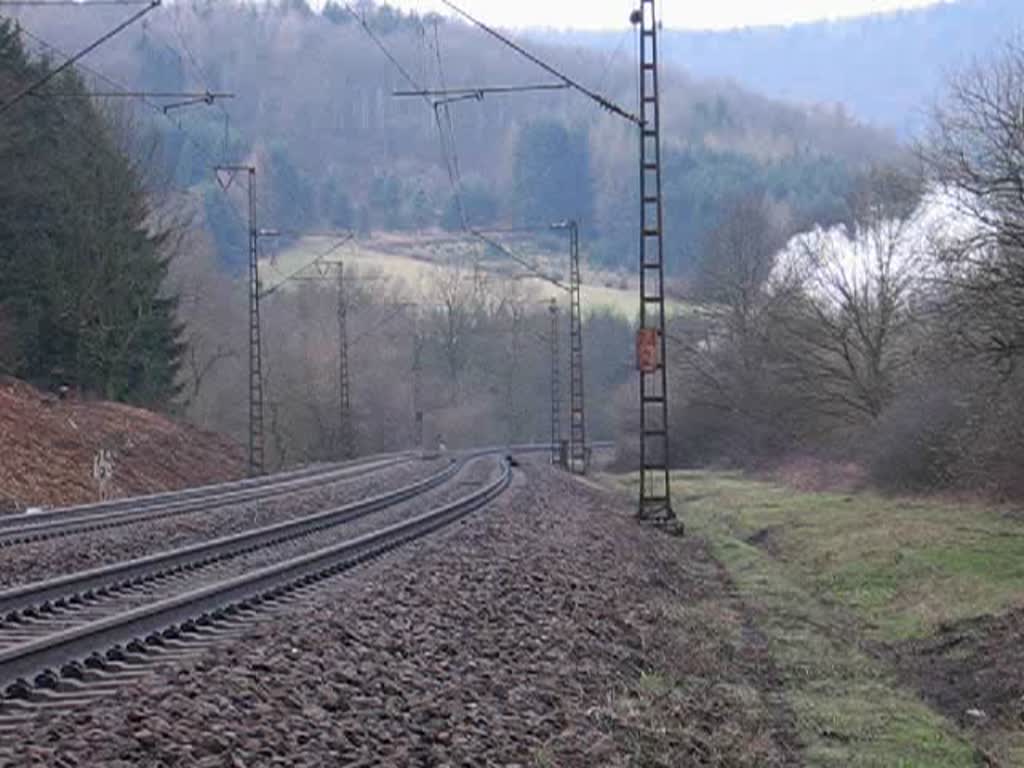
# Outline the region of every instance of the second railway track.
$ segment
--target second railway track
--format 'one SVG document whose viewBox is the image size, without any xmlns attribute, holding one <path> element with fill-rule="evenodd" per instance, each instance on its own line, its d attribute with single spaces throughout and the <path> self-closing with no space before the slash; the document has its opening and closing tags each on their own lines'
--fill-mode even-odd
<svg viewBox="0 0 1024 768">
<path fill-rule="evenodd" d="M 131 674 L 132 664 L 157 651 L 173 654 L 185 639 L 187 648 L 214 630 L 223 632 L 326 577 L 432 531 L 490 501 L 508 485 L 511 468 L 504 461 L 496 478 L 453 484 L 458 488 L 474 486 L 473 492 L 374 531 L 317 547 L 308 545 L 316 533 L 370 513 L 414 498 L 459 476 L 471 462 L 494 461 L 477 453 L 422 481 L 395 491 L 306 518 L 187 548 L 0 593 L 0 691 L 0 719 L 22 716 L 40 701 L 75 699 L 84 684 L 103 684 L 111 671 Z M 225 565 L 260 549 L 277 548 L 277 562 L 233 569 Z M 289 546 L 306 539 L 306 548 Z"/>
<path fill-rule="evenodd" d="M 230 505 L 267 500 L 302 491 L 312 490 L 332 483 L 348 481 L 410 460 L 410 455 L 401 454 L 388 457 L 376 457 L 361 461 L 288 473 L 232 483 L 136 499 L 121 500 L 108 504 L 69 508 L 13 519 L 0 517 L 0 548 L 151 521 Z"/>
<path fill-rule="evenodd" d="M 327 534 L 362 517 L 413 499 L 442 485 L 461 469 L 460 463 L 453 463 L 439 472 L 401 488 L 302 517 L 182 547 L 0 591 L 0 650 L 27 639 L 100 618 L 129 606 L 141 604 L 193 588 L 245 569 L 248 563 L 275 556 L 287 557 L 289 553 L 311 546 L 309 539 Z"/>
</svg>

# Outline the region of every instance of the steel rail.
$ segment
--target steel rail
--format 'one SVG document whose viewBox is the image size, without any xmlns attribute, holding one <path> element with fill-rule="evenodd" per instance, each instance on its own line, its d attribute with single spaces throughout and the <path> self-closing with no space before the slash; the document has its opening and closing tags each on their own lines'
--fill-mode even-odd
<svg viewBox="0 0 1024 768">
<path fill-rule="evenodd" d="M 0 549 L 7 546 L 73 534 L 101 530 L 209 509 L 215 507 L 248 502 L 267 500 L 288 494 L 307 490 L 332 482 L 355 478 L 408 460 L 403 458 L 394 458 L 355 467 L 346 467 L 328 472 L 240 490 L 158 505 L 150 509 L 109 512 L 41 523 L 31 522 L 16 528 L 0 529 Z"/>
<path fill-rule="evenodd" d="M 441 528 L 490 502 L 509 486 L 511 479 L 511 463 L 504 459 L 499 477 L 484 487 L 462 498 L 383 529 L 208 586 L 14 647 L 0 653 L 0 685 L 9 696 L 17 696 L 32 687 L 27 678 L 44 687 L 56 687 L 60 675 L 71 680 L 81 676 L 82 665 L 102 668 L 105 659 L 96 652 L 108 648 L 106 658 L 116 659 L 124 642 L 138 647 L 159 646 L 168 640 L 176 640 L 210 625 L 259 608 L 263 603 L 270 603 Z"/>
<path fill-rule="evenodd" d="M 276 496 L 297 490 L 296 486 L 282 484 L 320 477 L 317 484 L 346 479 L 391 466 L 413 457 L 415 453 L 409 451 L 396 454 L 382 454 L 344 463 L 302 468 L 288 472 L 148 495 L 53 509 L 40 514 L 0 516 L 0 547 L 52 538 L 58 536 L 104 529 L 132 522 L 132 514 L 141 522 L 166 516 L 145 513 L 161 511 L 171 514 L 183 514 L 219 504 L 232 504 Z M 545 442 L 507 446 L 510 451 L 525 452 L 551 450 L 551 446 Z M 614 447 L 612 442 L 592 442 L 592 449 Z M 273 486 L 273 493 L 263 495 L 250 492 Z M 476 453 L 499 452 L 505 448 L 476 449 Z M 131 511 L 131 515 L 120 515 L 125 511 Z"/>
<path fill-rule="evenodd" d="M 384 454 L 366 457 L 347 462 L 312 465 L 289 471 L 267 475 L 150 494 L 50 509 L 29 515 L 11 515 L 0 517 L 0 536 L 4 528 L 19 527 L 27 523 L 38 523 L 53 520 L 69 520 L 75 517 L 134 509 L 143 509 L 245 489 L 261 487 L 285 481 L 359 467 L 393 458 L 413 456 L 410 452 L 395 454 Z"/>
<path fill-rule="evenodd" d="M 9 624 L 18 622 L 25 611 L 48 613 L 84 599 L 91 599 L 87 594 L 99 590 L 104 593 L 148 583 L 175 571 L 198 568 L 240 554 L 275 545 L 338 525 L 408 500 L 437 487 L 453 477 L 469 460 L 453 461 L 441 471 L 401 488 L 310 515 L 174 549 L 0 591 L 0 629 Z"/>
</svg>

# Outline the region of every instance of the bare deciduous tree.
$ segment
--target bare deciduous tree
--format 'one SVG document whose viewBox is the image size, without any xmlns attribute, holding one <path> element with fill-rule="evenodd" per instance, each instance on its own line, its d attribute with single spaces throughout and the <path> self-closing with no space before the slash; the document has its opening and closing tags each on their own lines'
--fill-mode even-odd
<svg viewBox="0 0 1024 768">
<path fill-rule="evenodd" d="M 797 422 L 793 400 L 778 381 L 780 363 L 777 316 L 792 299 L 794 284 L 783 277 L 775 261 L 785 241 L 786 213 L 758 196 L 735 201 L 720 225 L 713 231 L 698 280 L 699 308 L 674 322 L 670 338 L 676 348 L 672 356 L 682 362 L 676 376 L 693 426 L 709 433 L 717 433 L 726 450 L 741 456 L 790 439 Z"/>
<path fill-rule="evenodd" d="M 487 302 L 488 294 L 486 274 L 475 264 L 453 263 L 433 270 L 430 276 L 425 302 L 431 309 L 448 374 L 449 400 L 453 406 L 458 400 L 461 380 L 469 359 L 468 353 L 472 342 L 472 336 Z"/>
<path fill-rule="evenodd" d="M 950 227 L 936 243 L 936 253 L 945 268 L 942 284 L 945 301 L 943 311 L 948 333 L 960 342 L 961 350 L 990 357 L 997 363 L 1012 365 L 1024 352 L 1024 43 L 1019 39 L 1007 44 L 995 60 L 974 66 L 952 79 L 945 102 L 934 111 L 931 133 L 920 152 L 937 185 L 947 191 L 951 212 L 965 222 L 961 227 Z"/>
<path fill-rule="evenodd" d="M 906 342 L 914 320 L 913 299 L 925 273 L 928 258 L 914 214 L 920 199 L 920 184 L 903 173 L 891 169 L 873 171 L 858 190 L 853 199 L 854 223 L 851 229 L 819 230 L 797 238 L 789 252 L 803 288 L 787 315 L 788 374 L 811 406 L 830 416 L 854 423 L 878 418 L 893 395 L 898 378 L 911 361 L 911 348 Z"/>
<path fill-rule="evenodd" d="M 217 268 L 212 249 L 196 231 L 185 234 L 177 257 L 171 264 L 170 280 L 179 299 L 178 315 L 187 329 L 180 381 L 182 392 L 181 408 L 199 422 L 209 419 L 219 406 L 217 393 L 204 391 L 226 365 L 242 366 L 244 359 L 241 347 L 244 330 L 244 295 L 236 282 Z"/>
</svg>

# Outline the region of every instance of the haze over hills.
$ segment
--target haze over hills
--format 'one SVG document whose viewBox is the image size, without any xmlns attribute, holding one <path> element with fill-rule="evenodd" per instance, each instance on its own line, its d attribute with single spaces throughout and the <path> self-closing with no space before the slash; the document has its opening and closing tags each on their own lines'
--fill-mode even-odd
<svg viewBox="0 0 1024 768">
<path fill-rule="evenodd" d="M 392 95 L 410 84 L 350 15 L 333 5 L 316 14 L 300 3 L 270 6 L 225 2 L 177 4 L 105 45 L 88 63 L 133 88 L 168 90 L 213 88 L 236 92 L 239 97 L 220 108 L 182 110 L 153 124 L 162 134 L 167 172 L 200 200 L 224 261 L 236 265 L 244 253 L 241 225 L 209 171 L 212 161 L 250 159 L 260 166 L 261 220 L 286 229 L 353 227 L 363 231 L 458 226 L 449 169 L 440 149 L 438 128 L 429 104 Z M 698 259 L 703 235 L 714 225 L 725 200 L 762 192 L 784 207 L 800 222 L 834 222 L 845 217 L 844 196 L 853 179 L 868 163 L 894 156 L 896 143 L 834 109 L 786 105 L 731 84 L 711 84 L 668 65 L 663 76 L 663 116 L 670 269 L 682 274 Z M 543 223 L 573 216 L 584 222 L 593 257 L 611 267 L 633 264 L 635 246 L 635 144 L 630 125 L 606 114 L 576 93 L 558 92 L 472 100 L 451 106 L 455 140 L 449 161 L 457 160 L 467 213 L 474 225 Z M 366 3 L 368 26 L 415 82 L 435 87 L 542 82 L 545 74 L 479 32 L 460 23 L 422 18 Z M 635 71 L 628 51 L 619 56 L 565 46 L 538 46 L 538 52 L 558 66 L 628 107 L 635 102 Z M 18 14 L 32 34 L 67 50 L 101 33 L 120 17 L 118 8 L 81 13 L 73 26 L 49 9 L 30 9 Z M 152 113 L 142 108 L 139 119 L 154 120 Z"/>
<path fill-rule="evenodd" d="M 977 57 L 984 57 L 1024 27 L 1024 3 L 1019 0 L 957 0 L 952 3 L 843 20 L 773 27 L 760 27 L 721 31 L 665 30 L 662 40 L 665 60 L 700 78 L 723 78 L 770 97 L 799 103 L 842 104 L 855 117 L 895 131 L 906 138 L 922 127 L 928 107 L 935 101 L 947 76 Z M 539 38 L 611 51 L 621 48 L 623 32 L 536 33 Z"/>
</svg>

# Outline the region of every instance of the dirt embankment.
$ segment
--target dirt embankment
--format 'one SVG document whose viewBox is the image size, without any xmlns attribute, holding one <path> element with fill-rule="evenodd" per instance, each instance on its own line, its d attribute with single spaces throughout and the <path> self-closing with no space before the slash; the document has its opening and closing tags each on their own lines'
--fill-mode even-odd
<svg viewBox="0 0 1024 768">
<path fill-rule="evenodd" d="M 89 402 L 72 398 L 60 399 L 14 379 L 0 376 L 0 513 L 19 511 L 29 506 L 49 507 L 95 501 L 98 497 L 98 483 L 93 477 L 93 462 L 99 451 L 109 451 L 113 468 L 109 488 L 112 497 L 149 493 L 238 478 L 244 473 L 243 453 L 238 445 L 220 435 L 196 429 L 143 409 L 110 402 Z"/>
</svg>

